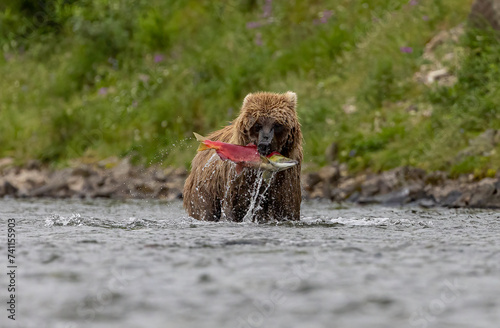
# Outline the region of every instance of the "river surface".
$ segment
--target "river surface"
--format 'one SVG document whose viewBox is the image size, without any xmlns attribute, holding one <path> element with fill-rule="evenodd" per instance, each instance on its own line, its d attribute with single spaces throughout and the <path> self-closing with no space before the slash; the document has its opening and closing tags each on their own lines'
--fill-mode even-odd
<svg viewBox="0 0 500 328">
<path fill-rule="evenodd" d="M 264 224 L 223 222 L 215 223 L 200 222 L 187 217 L 180 202 L 138 201 L 17 200 L 4 198 L 0 202 L 0 263 L 3 271 L 7 272 L 7 219 L 16 219 L 16 321 L 7 319 L 7 274 L 2 274 L 0 295 L 2 302 L 0 327 L 72 328 L 81 327 L 203 327 L 284 327 L 440 327 L 500 327 L 500 212 L 491 210 L 360 207 L 341 206 L 327 202 L 305 202 L 302 207 L 302 221 L 295 223 Z"/>
</svg>

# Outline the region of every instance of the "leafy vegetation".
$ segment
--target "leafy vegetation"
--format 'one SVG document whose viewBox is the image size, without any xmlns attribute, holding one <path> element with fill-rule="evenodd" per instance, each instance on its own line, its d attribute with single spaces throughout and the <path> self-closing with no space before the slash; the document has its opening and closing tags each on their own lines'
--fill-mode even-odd
<svg viewBox="0 0 500 328">
<path fill-rule="evenodd" d="M 194 153 L 192 131 L 205 134 L 226 124 L 236 116 L 246 93 L 262 90 L 278 92 L 295 91 L 299 97 L 299 112 L 305 138 L 305 160 L 319 166 L 325 164 L 324 150 L 333 142 L 338 144 L 339 160 L 348 164 L 351 170 L 383 170 L 402 165 L 412 165 L 429 170 L 444 169 L 456 174 L 471 172 L 480 175 L 493 175 L 500 160 L 500 148 L 494 145 L 488 151 L 460 157 L 459 152 L 469 147 L 469 142 L 488 129 L 500 129 L 500 48 L 497 35 L 490 31 L 469 30 L 454 46 L 458 51 L 450 68 L 458 80 L 451 86 L 425 85 L 413 77 L 426 62 L 423 57 L 425 46 L 438 32 L 448 30 L 466 21 L 471 2 L 454 0 L 278 1 L 237 0 L 232 1 L 92 0 L 20 0 L 0 5 L 0 118 L 0 156 L 11 156 L 21 162 L 33 158 L 63 166 L 73 159 L 97 160 L 112 156 L 130 156 L 140 162 L 187 166 Z"/>
</svg>

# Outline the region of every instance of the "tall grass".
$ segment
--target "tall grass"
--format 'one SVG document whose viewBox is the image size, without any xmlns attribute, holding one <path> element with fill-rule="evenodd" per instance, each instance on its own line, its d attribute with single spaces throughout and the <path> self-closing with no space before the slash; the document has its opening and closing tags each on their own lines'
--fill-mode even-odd
<svg viewBox="0 0 500 328">
<path fill-rule="evenodd" d="M 494 152 L 471 165 L 456 162 L 457 153 L 468 146 L 468 141 L 488 128 L 499 128 L 498 103 L 499 66 L 497 37 L 488 32 L 470 32 L 460 42 L 464 55 L 457 71 L 458 83 L 448 88 L 428 87 L 414 81 L 413 76 L 423 62 L 421 55 L 426 43 L 439 31 L 451 28 L 465 21 L 472 1 L 441 0 L 429 1 L 382 0 L 374 1 L 225 1 L 99 0 L 47 1 L 22 0 L 0 7 L 0 42 L 3 55 L 0 59 L 0 156 L 11 156 L 21 161 L 34 158 L 64 166 L 71 159 L 96 160 L 111 156 L 130 156 L 142 163 L 160 162 L 166 165 L 187 166 L 194 153 L 192 131 L 207 133 L 224 125 L 236 117 L 242 100 L 247 93 L 262 90 L 281 92 L 292 90 L 299 95 L 299 112 L 305 138 L 305 161 L 325 165 L 324 150 L 332 141 L 339 145 L 339 160 L 347 163 L 352 170 L 382 170 L 401 165 L 413 165 L 428 169 L 451 169 L 455 172 L 485 172 L 492 169 L 499 156 Z M 410 105 L 430 109 L 431 116 L 407 111 Z"/>
</svg>

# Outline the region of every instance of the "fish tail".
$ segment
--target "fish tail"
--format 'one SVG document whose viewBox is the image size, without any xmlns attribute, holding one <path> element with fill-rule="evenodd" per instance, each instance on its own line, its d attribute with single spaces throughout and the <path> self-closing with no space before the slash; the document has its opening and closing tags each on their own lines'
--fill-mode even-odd
<svg viewBox="0 0 500 328">
<path fill-rule="evenodd" d="M 202 142 L 206 140 L 207 138 L 200 135 L 195 132 L 193 132 L 193 133 L 197 140 L 198 141 Z"/>
<path fill-rule="evenodd" d="M 212 148 L 208 146 L 202 142 L 199 146 L 197 150 L 198 151 L 203 151 L 211 149 Z"/>
<path fill-rule="evenodd" d="M 205 141 L 208 139 L 200 135 L 195 132 L 193 132 L 193 133 L 197 140 L 198 141 L 201 143 L 198 148 L 197 151 L 203 151 L 211 149 L 212 148 L 205 143 Z"/>
<path fill-rule="evenodd" d="M 263 180 L 267 183 L 269 183 L 273 175 L 274 174 L 270 171 L 266 171 L 268 170 L 264 171 L 263 176 Z"/>
</svg>

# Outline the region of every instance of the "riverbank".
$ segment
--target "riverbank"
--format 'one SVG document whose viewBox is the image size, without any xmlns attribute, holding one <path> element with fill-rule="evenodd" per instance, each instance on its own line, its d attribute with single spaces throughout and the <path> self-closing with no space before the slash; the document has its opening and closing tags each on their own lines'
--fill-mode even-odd
<svg viewBox="0 0 500 328">
<path fill-rule="evenodd" d="M 359 204 L 369 204 L 398 205 L 415 204 L 424 207 L 442 206 L 447 207 L 500 208 L 500 176 L 477 179 L 471 174 L 452 179 L 447 173 L 438 171 L 429 173 L 417 168 L 401 167 L 380 173 L 363 173 L 354 175 L 350 174 L 345 166 L 332 164 L 313 172 L 303 173 L 302 178 L 303 195 L 305 199 L 321 199 Z M 182 188 L 188 172 L 180 168 L 164 168 L 154 165 L 147 168 L 132 165 L 128 159 L 112 158 L 94 163 L 79 163 L 67 168 L 55 170 L 47 168 L 36 161 L 31 161 L 21 167 L 14 165 L 11 158 L 0 159 L 0 197 L 29 198 L 80 198 L 84 199 L 99 198 L 128 199 L 157 199 L 172 200 L 182 198 Z"/>
</svg>

